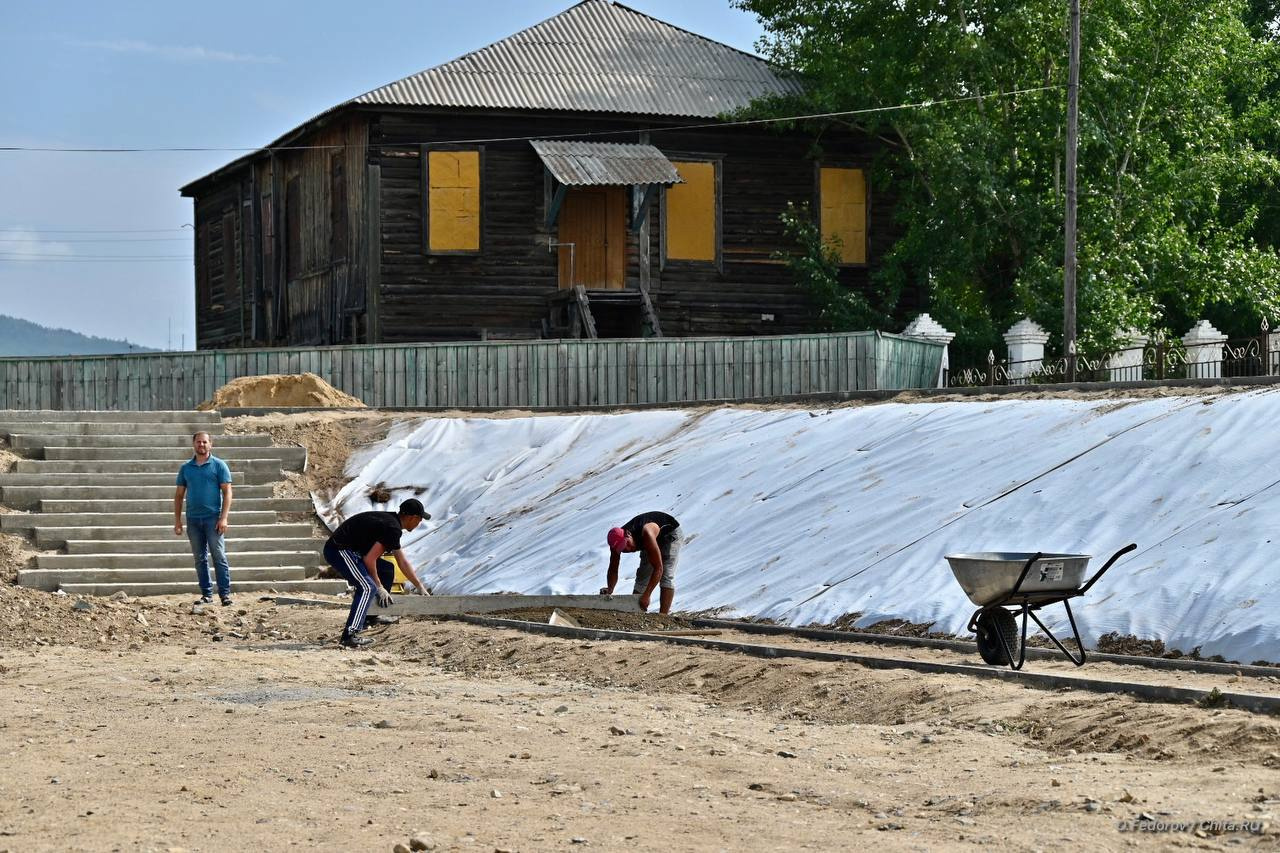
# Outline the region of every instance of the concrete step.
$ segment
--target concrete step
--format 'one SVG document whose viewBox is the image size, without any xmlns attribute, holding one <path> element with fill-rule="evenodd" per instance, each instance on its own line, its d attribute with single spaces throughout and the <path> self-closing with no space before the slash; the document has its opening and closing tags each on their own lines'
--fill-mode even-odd
<svg viewBox="0 0 1280 853">
<path fill-rule="evenodd" d="M 194 567 L 189 565 L 151 568 L 113 569 L 109 568 L 91 569 L 44 570 L 40 569 L 19 572 L 18 582 L 20 586 L 51 591 L 67 584 L 185 583 L 195 588 L 196 578 Z M 313 576 L 316 569 L 303 566 L 239 567 L 232 563 L 233 589 L 239 581 L 296 581 L 307 580 L 309 571 Z"/>
<path fill-rule="evenodd" d="M 104 474 L 175 473 L 184 461 L 148 460 L 137 461 L 123 460 L 61 460 L 53 461 L 24 459 L 15 462 L 11 472 L 18 474 Z M 281 469 L 280 460 L 271 458 L 241 458 L 228 463 L 234 476 L 235 472 L 268 471 L 278 475 Z"/>
<path fill-rule="evenodd" d="M 168 486 L 173 489 L 177 470 L 175 466 L 171 472 L 94 474 L 76 473 L 10 473 L 0 474 L 0 489 L 12 486 L 76 486 L 83 485 L 110 486 L 119 489 L 141 486 Z M 275 482 L 280 479 L 279 470 L 262 469 L 238 470 L 231 466 L 234 485 L 262 485 Z"/>
<path fill-rule="evenodd" d="M 186 544 L 186 536 L 174 536 L 171 513 L 163 525 L 133 526 L 104 526 L 89 524 L 62 527 L 42 525 L 34 529 L 33 537 L 39 549 L 62 548 L 68 540 L 99 540 L 140 542 L 150 540 L 172 540 Z M 233 510 L 232 527 L 228 534 L 232 538 L 309 538 L 313 529 L 310 523 L 282 523 L 252 524 L 245 522 L 237 522 Z M 75 516 L 82 521 L 86 516 Z"/>
<path fill-rule="evenodd" d="M 126 495 L 128 499 L 144 500 L 148 499 L 168 501 L 171 508 L 175 489 L 172 476 L 166 484 L 150 486 L 132 486 L 126 489 L 113 486 L 83 485 L 33 486 L 0 486 L 0 504 L 16 509 L 31 510 L 39 506 L 41 500 L 114 500 Z M 273 487 L 269 485 L 247 485 L 235 484 L 233 492 L 237 507 L 244 500 L 273 498 Z"/>
<path fill-rule="evenodd" d="M 190 453 L 192 445 L 192 436 L 190 432 L 168 432 L 141 434 L 89 434 L 85 435 L 55 434 L 33 428 L 12 433 L 9 437 L 11 447 L 16 451 L 25 451 L 29 449 L 54 446 L 63 447 L 137 447 L 158 448 L 181 447 Z M 252 434 L 223 434 L 214 436 L 214 452 L 231 447 L 272 447 L 272 438 L 269 434 L 256 433 Z"/>
<path fill-rule="evenodd" d="M 162 460 L 177 465 L 192 458 L 191 446 L 132 448 L 76 447 L 45 446 L 40 458 L 50 461 L 127 461 Z M 276 460 L 279 467 L 300 471 L 306 457 L 305 447 L 215 447 L 213 453 L 229 463 L 243 459 Z"/>
<path fill-rule="evenodd" d="M 69 594 L 108 596 L 120 590 L 131 596 L 198 594 L 193 572 L 191 578 L 184 583 L 125 583 L 121 584 L 65 583 L 59 587 Z M 232 583 L 232 596 L 253 592 L 274 591 L 278 593 L 314 593 L 336 595 L 347 594 L 346 581 L 321 579 L 274 581 L 238 581 L 233 570 Z"/>
<path fill-rule="evenodd" d="M 41 499 L 38 504 L 39 513 L 92 513 L 96 514 L 118 512 L 173 512 L 173 494 L 166 499 L 103 499 L 85 500 L 63 499 Z M 300 513 L 314 512 L 314 506 L 308 498 L 246 498 L 235 494 L 231 510 L 233 520 L 240 512 L 261 511 Z"/>
<path fill-rule="evenodd" d="M 139 554 L 36 554 L 36 569 L 59 569 L 77 570 L 98 569 L 192 568 L 190 552 L 185 555 L 168 553 Z M 228 558 L 233 568 L 240 567 L 307 566 L 317 570 L 326 564 L 318 551 L 305 552 L 283 551 L 242 551 L 229 553 Z"/>
<path fill-rule="evenodd" d="M 159 512 L 65 513 L 12 513 L 0 514 L 0 532 L 26 532 L 48 528 L 68 527 L 78 525 L 89 527 L 126 528 L 156 526 L 167 526 L 172 536 L 173 512 Z M 259 511 L 237 512 L 233 509 L 230 519 L 231 525 L 265 525 L 278 521 L 278 514 L 273 511 Z"/>
<path fill-rule="evenodd" d="M 190 555 L 190 546 L 186 537 L 173 536 L 171 528 L 169 539 L 123 540 L 69 540 L 63 547 L 68 555 L 136 555 L 153 554 Z M 236 554 L 252 552 L 284 551 L 317 555 L 318 565 L 323 563 L 322 550 L 326 539 L 306 536 L 290 537 L 241 537 L 242 528 L 234 527 L 230 532 L 234 534 L 225 540 L 228 553 L 234 558 Z"/>
<path fill-rule="evenodd" d="M 215 444 L 224 430 L 222 423 L 184 422 L 166 423 L 131 421 L 124 422 L 118 421 L 109 422 L 101 421 L 79 422 L 73 421 L 51 422 L 7 421 L 0 419 L 0 434 L 31 433 L 34 426 L 39 433 L 55 435 L 121 435 L 158 434 L 185 435 L 189 444 L 193 433 L 200 431 L 208 432 L 214 439 Z"/>
<path fill-rule="evenodd" d="M 144 422 L 157 423 L 161 422 L 192 423 L 221 423 L 221 416 L 216 412 L 202 412 L 190 410 L 167 411 L 65 410 L 0 410 L 0 422 L 123 422 Z"/>
</svg>

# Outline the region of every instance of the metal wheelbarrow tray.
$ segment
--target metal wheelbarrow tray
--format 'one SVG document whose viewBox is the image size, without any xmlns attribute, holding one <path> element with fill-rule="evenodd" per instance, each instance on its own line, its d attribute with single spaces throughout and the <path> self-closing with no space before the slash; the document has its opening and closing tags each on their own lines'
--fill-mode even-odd
<svg viewBox="0 0 1280 853">
<path fill-rule="evenodd" d="M 1087 656 L 1068 600 L 1084 595 L 1120 557 L 1136 549 L 1137 544 L 1129 544 L 1114 554 L 1098 572 L 1081 585 L 1091 555 L 1046 553 L 994 552 L 946 555 L 952 572 L 972 602 L 979 606 L 969 621 L 968 629 L 976 634 L 979 652 L 986 663 L 997 665 L 1007 664 L 1014 670 L 1021 669 L 1025 661 L 1028 616 L 1075 666 L 1082 666 Z M 1061 602 L 1065 607 L 1079 654 L 1073 654 L 1048 629 L 1034 611 Z M 1020 636 L 1015 614 L 1021 612 Z"/>
</svg>

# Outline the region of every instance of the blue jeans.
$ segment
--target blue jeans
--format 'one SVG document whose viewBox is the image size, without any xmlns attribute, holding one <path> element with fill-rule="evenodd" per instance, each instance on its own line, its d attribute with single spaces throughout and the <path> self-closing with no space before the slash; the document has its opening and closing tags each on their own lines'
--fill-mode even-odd
<svg viewBox="0 0 1280 853">
<path fill-rule="evenodd" d="M 191 545 L 199 585 L 202 596 L 211 596 L 213 591 L 209 571 L 209 558 L 211 557 L 215 567 L 218 592 L 221 597 L 230 596 L 230 569 L 226 554 L 224 536 L 215 529 L 219 518 L 215 517 L 205 518 L 186 518 L 188 539 Z"/>
</svg>

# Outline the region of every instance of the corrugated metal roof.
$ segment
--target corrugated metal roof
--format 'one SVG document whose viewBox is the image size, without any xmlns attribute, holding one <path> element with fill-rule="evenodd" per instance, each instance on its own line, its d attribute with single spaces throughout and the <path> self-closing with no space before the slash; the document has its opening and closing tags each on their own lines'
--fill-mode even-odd
<svg viewBox="0 0 1280 853">
<path fill-rule="evenodd" d="M 742 107 L 761 96 L 801 92 L 799 81 L 780 74 L 762 59 L 676 27 L 609 0 L 585 0 L 558 15 L 482 49 L 366 93 L 347 103 L 384 105 L 559 110 L 711 118 Z"/>
<path fill-rule="evenodd" d="M 307 126 L 351 106 L 372 105 L 555 110 L 711 119 L 748 105 L 756 97 L 802 93 L 800 80 L 779 71 L 760 58 L 668 24 L 610 0 L 585 0 L 561 13 L 505 39 L 441 65 L 396 81 L 330 108 L 266 146 L 270 149 L 292 139 Z M 255 151 L 180 188 L 183 195 L 191 194 L 199 183 L 262 155 Z"/>
<path fill-rule="evenodd" d="M 560 183 L 571 186 L 598 185 L 674 184 L 682 181 L 675 167 L 656 147 L 647 144 L 597 143 L 575 141 L 533 140 L 531 144 L 546 167 Z"/>
</svg>

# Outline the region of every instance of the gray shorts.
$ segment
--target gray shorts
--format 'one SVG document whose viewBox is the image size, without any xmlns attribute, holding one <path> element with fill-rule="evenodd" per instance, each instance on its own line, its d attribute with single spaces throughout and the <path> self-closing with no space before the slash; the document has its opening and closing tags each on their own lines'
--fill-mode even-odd
<svg viewBox="0 0 1280 853">
<path fill-rule="evenodd" d="M 660 588 L 675 590 L 675 572 L 683 540 L 678 528 L 668 544 L 659 546 L 660 552 L 664 566 L 662 576 L 659 583 Z M 641 548 L 640 553 L 640 563 L 637 570 L 633 594 L 642 594 L 647 588 L 653 569 L 646 552 Z"/>
</svg>

